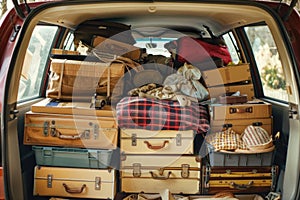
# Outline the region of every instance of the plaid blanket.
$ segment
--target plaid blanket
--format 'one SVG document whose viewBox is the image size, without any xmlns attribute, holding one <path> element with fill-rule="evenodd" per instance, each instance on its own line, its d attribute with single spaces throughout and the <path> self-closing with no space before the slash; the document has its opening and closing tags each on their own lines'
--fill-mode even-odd
<svg viewBox="0 0 300 200">
<path fill-rule="evenodd" d="M 131 97 L 125 97 L 120 100 L 116 106 L 116 111 L 119 128 L 143 129 L 155 131 L 160 130 L 194 130 L 198 133 L 206 133 L 209 128 L 209 116 L 206 107 L 193 102 L 192 105 L 184 107 L 180 106 L 178 102 L 174 101 L 162 100 L 158 100 L 149 98 Z"/>
</svg>

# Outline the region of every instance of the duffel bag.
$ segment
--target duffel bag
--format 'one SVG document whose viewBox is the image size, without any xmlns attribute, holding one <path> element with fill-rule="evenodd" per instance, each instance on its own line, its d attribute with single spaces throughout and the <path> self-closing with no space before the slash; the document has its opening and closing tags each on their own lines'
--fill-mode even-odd
<svg viewBox="0 0 300 200">
<path fill-rule="evenodd" d="M 212 43 L 208 42 L 202 38 L 194 38 L 187 36 L 183 36 L 177 40 L 170 42 L 173 44 L 168 44 L 167 47 L 169 46 L 173 48 L 173 51 L 175 47 L 175 51 L 176 55 L 175 57 L 175 61 L 180 63 L 182 64 L 185 62 L 192 63 L 190 64 L 196 65 L 199 63 L 204 63 L 210 59 L 220 58 L 222 61 L 224 65 L 226 65 L 230 62 L 232 61 L 231 58 L 230 54 L 227 47 L 223 44 L 219 43 L 219 44 L 211 42 Z"/>
<path fill-rule="evenodd" d="M 101 36 L 107 38 L 111 38 L 118 41 L 132 45 L 136 43 L 136 42 L 132 35 L 131 31 L 131 27 L 132 26 L 121 23 L 115 22 L 108 22 L 97 20 L 89 20 L 83 22 L 77 26 L 74 32 L 75 39 L 82 41 L 85 45 L 92 46 L 92 42 L 94 37 L 97 36 Z"/>
</svg>

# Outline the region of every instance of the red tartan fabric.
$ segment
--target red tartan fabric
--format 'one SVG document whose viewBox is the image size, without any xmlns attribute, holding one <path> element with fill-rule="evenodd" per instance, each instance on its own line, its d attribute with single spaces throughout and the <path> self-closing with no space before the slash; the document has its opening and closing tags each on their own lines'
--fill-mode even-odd
<svg viewBox="0 0 300 200">
<path fill-rule="evenodd" d="M 209 128 L 209 118 L 207 110 L 205 106 L 199 105 L 193 102 L 191 106 L 184 107 L 180 106 L 178 102 L 174 101 L 162 100 L 158 100 L 149 98 L 129 97 L 125 97 L 117 104 L 116 109 L 118 124 L 120 128 L 124 128 L 143 129 L 156 131 L 159 130 L 194 130 L 198 133 L 206 133 Z"/>
</svg>

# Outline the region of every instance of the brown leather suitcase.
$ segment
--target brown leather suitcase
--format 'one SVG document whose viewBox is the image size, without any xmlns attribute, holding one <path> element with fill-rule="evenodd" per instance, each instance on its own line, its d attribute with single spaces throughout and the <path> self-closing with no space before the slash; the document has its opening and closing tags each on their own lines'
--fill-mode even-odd
<svg viewBox="0 0 300 200">
<path fill-rule="evenodd" d="M 230 84 L 235 83 L 250 83 L 251 81 L 251 76 L 249 68 L 249 64 L 245 63 L 239 65 L 229 66 L 208 70 L 202 72 L 202 76 L 204 80 L 207 87 L 218 86 Z"/>
<path fill-rule="evenodd" d="M 25 145 L 32 145 L 55 146 L 69 147 L 90 148 L 115 149 L 117 146 L 118 131 L 116 122 L 114 118 L 106 117 L 87 116 L 77 115 L 48 114 L 44 113 L 39 113 L 27 112 L 25 115 L 24 142 Z"/>
<path fill-rule="evenodd" d="M 162 154 L 194 154 L 193 148 L 194 132 L 193 130 L 182 131 L 168 130 L 152 131 L 141 129 L 121 129 L 120 147 L 121 151 L 127 154 L 153 154 L 157 155 Z"/>
<path fill-rule="evenodd" d="M 278 166 L 272 166 L 264 167 L 260 166 L 254 167 L 245 166 L 241 167 L 212 167 L 205 165 L 202 168 L 202 194 L 215 194 L 224 191 L 236 193 L 267 193 L 274 190 L 278 173 Z"/>
<path fill-rule="evenodd" d="M 36 196 L 49 196 L 77 198 L 111 199 L 113 199 L 116 193 L 115 169 L 94 169 L 74 168 L 52 167 L 36 166 L 34 173 L 34 189 L 33 194 Z"/>
<path fill-rule="evenodd" d="M 199 194 L 200 184 L 200 163 L 199 159 L 195 156 L 169 155 L 141 155 L 123 155 L 121 163 L 121 175 L 120 180 L 121 186 L 121 190 L 130 193 L 138 193 L 142 191 L 146 193 L 158 193 L 168 188 L 170 192 L 174 194 L 184 193 L 185 194 Z"/>
</svg>

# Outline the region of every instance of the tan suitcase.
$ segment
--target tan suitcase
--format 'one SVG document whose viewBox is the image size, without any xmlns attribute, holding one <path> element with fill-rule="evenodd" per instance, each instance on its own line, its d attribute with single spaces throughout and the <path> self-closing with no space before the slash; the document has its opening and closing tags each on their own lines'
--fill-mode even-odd
<svg viewBox="0 0 300 200">
<path fill-rule="evenodd" d="M 121 150 L 126 154 L 156 154 L 154 155 L 161 154 L 193 154 L 193 144 L 194 134 L 193 130 L 184 131 L 166 130 L 156 131 L 152 131 L 141 129 L 121 129 L 121 142 L 120 146 Z"/>
<path fill-rule="evenodd" d="M 130 193 L 137 193 L 141 191 L 148 193 L 159 193 L 165 189 L 169 189 L 171 193 L 175 194 L 178 193 L 191 194 L 195 194 L 199 193 L 200 181 L 200 163 L 196 156 L 168 155 L 123 155 L 123 158 L 121 162 L 121 190 Z"/>
<path fill-rule="evenodd" d="M 115 149 L 117 145 L 118 131 L 116 123 L 113 118 L 105 117 L 85 116 L 69 115 L 51 114 L 27 112 L 25 115 L 24 142 L 24 144 L 32 145 L 57 146 L 69 147 L 92 148 L 111 149 Z"/>
<path fill-rule="evenodd" d="M 209 87 L 227 84 L 236 83 L 240 82 L 247 83 L 251 82 L 251 76 L 249 66 L 249 64 L 241 64 L 239 65 L 222 67 L 217 69 L 207 70 L 202 72 L 202 76 L 204 80 L 207 87 Z"/>
<path fill-rule="evenodd" d="M 116 193 L 115 170 L 111 169 L 100 169 L 102 170 L 95 169 L 73 168 L 64 168 L 52 167 L 36 166 L 34 173 L 34 189 L 33 194 L 36 196 L 47 196 L 83 198 L 108 199 L 113 199 Z"/>
<path fill-rule="evenodd" d="M 250 101 L 254 99 L 255 97 L 253 85 L 254 84 L 251 83 L 247 84 L 233 85 L 225 86 L 209 87 L 208 89 L 210 96 L 210 97 L 217 98 L 220 96 L 225 94 L 226 93 L 230 93 L 240 91 L 240 94 L 243 95 L 247 95 L 247 100 Z"/>
<path fill-rule="evenodd" d="M 266 118 L 262 118 L 240 119 L 212 120 L 211 123 L 211 131 L 212 133 L 221 131 L 225 128 L 231 128 L 237 133 L 242 134 L 247 126 L 252 125 L 256 126 L 260 126 L 266 130 L 271 136 L 272 132 L 272 118 L 270 117 Z"/>
<path fill-rule="evenodd" d="M 278 166 L 261 167 L 263 166 L 253 167 L 246 166 L 240 167 L 232 167 L 234 166 L 226 167 L 215 167 L 203 166 L 202 189 L 202 194 L 215 194 L 224 191 L 236 193 L 267 193 L 274 190 L 278 173 Z"/>
<path fill-rule="evenodd" d="M 40 113 L 57 114 L 76 115 L 82 115 L 102 117 L 112 117 L 116 116 L 114 111 L 110 105 L 106 105 L 102 108 L 98 110 L 93 108 L 91 108 L 91 102 L 89 101 L 76 101 L 72 102 L 68 101 L 57 101 L 53 99 L 49 98 L 47 98 L 35 104 L 34 103 L 31 107 L 31 111 L 33 112 Z"/>
<path fill-rule="evenodd" d="M 272 116 L 272 113 L 271 104 L 263 101 L 254 101 L 250 103 L 250 102 L 242 104 L 234 104 L 230 105 L 218 104 L 213 104 L 210 106 L 211 116 L 212 120 L 222 120 L 227 119 L 225 120 L 234 119 L 248 119 L 253 118 L 251 119 L 262 118 L 267 118 Z"/>
</svg>

